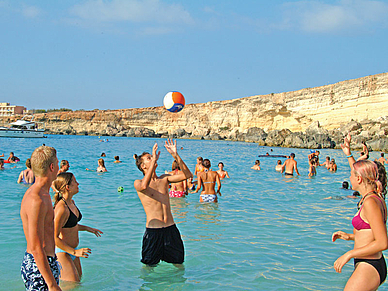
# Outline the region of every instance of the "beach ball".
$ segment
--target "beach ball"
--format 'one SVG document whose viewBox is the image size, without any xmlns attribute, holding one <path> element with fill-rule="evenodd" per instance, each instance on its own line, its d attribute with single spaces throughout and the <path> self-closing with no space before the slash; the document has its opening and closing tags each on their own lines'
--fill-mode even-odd
<svg viewBox="0 0 388 291">
<path fill-rule="evenodd" d="M 183 95 L 179 92 L 174 91 L 166 94 L 164 98 L 164 107 L 169 111 L 175 113 L 179 112 L 184 108 L 185 104 L 185 99 Z"/>
<path fill-rule="evenodd" d="M 120 186 L 121 187 L 118 187 L 117 191 L 121 193 L 122 192 L 124 191 L 124 188 Z"/>
</svg>

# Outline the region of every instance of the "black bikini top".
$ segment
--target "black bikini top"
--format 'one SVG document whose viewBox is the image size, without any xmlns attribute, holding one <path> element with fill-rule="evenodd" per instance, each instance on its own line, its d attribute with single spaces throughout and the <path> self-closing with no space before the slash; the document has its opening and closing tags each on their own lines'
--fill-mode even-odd
<svg viewBox="0 0 388 291">
<path fill-rule="evenodd" d="M 69 218 L 68 219 L 66 223 L 63 227 L 64 228 L 71 228 L 77 225 L 78 222 L 82 219 L 82 215 L 80 211 L 76 205 L 76 207 L 79 213 L 79 217 L 76 216 L 71 210 L 65 200 L 65 199 L 62 198 L 62 199 L 68 208 L 70 212 Z"/>
</svg>

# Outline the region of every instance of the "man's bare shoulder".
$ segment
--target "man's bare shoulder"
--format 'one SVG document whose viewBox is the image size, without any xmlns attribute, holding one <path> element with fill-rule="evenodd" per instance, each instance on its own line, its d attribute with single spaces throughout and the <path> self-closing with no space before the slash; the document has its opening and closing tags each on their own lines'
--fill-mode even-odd
<svg viewBox="0 0 388 291">
<path fill-rule="evenodd" d="M 51 199 L 49 193 L 47 193 L 36 187 L 31 186 L 26 192 L 23 198 L 21 206 L 21 211 L 26 213 L 33 212 L 37 211 L 37 209 L 44 208 L 46 208 L 47 204 L 51 204 Z"/>
</svg>

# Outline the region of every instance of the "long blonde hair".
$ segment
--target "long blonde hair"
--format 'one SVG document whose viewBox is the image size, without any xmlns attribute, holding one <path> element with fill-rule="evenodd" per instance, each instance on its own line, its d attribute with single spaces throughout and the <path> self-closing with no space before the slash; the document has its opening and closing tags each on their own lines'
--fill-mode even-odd
<svg viewBox="0 0 388 291">
<path fill-rule="evenodd" d="M 356 173 L 360 176 L 361 176 L 365 184 L 370 185 L 371 185 L 376 192 L 380 195 L 382 195 L 383 189 L 381 181 L 379 181 L 379 173 L 377 165 L 375 163 L 368 160 L 360 160 L 353 164 L 353 168 Z"/>
<path fill-rule="evenodd" d="M 73 180 L 74 175 L 72 173 L 68 172 L 64 172 L 59 174 L 58 175 L 55 181 L 54 179 L 53 185 L 56 190 L 54 196 L 53 200 L 54 204 L 54 209 L 56 205 L 63 197 L 63 193 L 67 192 L 66 187 L 66 186 L 70 185 L 72 180 Z"/>
</svg>

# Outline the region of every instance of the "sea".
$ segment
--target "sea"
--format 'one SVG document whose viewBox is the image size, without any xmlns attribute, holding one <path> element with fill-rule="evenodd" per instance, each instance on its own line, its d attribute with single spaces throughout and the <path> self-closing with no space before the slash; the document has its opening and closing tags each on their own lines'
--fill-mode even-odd
<svg viewBox="0 0 388 291">
<path fill-rule="evenodd" d="M 22 139 L 0 138 L 0 152 L 7 157 L 12 150 L 21 160 L 16 166 L 7 163 L 0 173 L 0 290 L 25 290 L 20 273 L 20 267 L 26 247 L 26 243 L 19 214 L 21 201 L 28 186 L 16 183 L 19 173 L 25 169 L 25 162 L 35 148 L 43 144 L 56 148 L 59 161 L 66 158 L 70 164 L 70 172 L 74 173 L 79 183 L 79 193 L 74 196 L 75 203 L 84 215 L 80 223 L 104 231 L 101 238 L 87 232 L 80 232 L 80 247 L 90 247 L 93 253 L 86 259 L 82 258 L 83 276 L 79 284 L 60 282 L 63 290 L 251 290 L 342 290 L 353 270 L 353 260 L 346 264 L 341 273 L 336 273 L 332 265 L 337 258 L 353 247 L 352 242 L 338 240 L 334 244 L 331 240 L 332 233 L 338 230 L 352 232 L 351 220 L 356 211 L 357 199 L 345 198 L 353 192 L 340 189 L 343 181 L 349 181 L 350 169 L 342 151 L 337 149 L 320 149 L 322 163 L 327 155 L 335 159 L 339 169 L 335 174 L 322 167 L 317 168 L 317 177 L 309 178 L 307 156 L 311 150 L 260 146 L 254 143 L 181 139 L 177 140 L 179 154 L 193 172 L 198 155 L 211 160 L 213 170 L 217 170 L 217 164 L 222 161 L 231 178 L 222 180 L 221 196 L 218 203 L 199 203 L 199 194 L 190 194 L 185 198 L 174 198 L 170 199 L 173 216 L 182 236 L 185 248 L 185 263 L 180 267 L 163 262 L 154 267 L 147 267 L 140 262 L 142 240 L 146 219 L 144 211 L 133 185 L 135 180 L 144 177 L 134 164 L 133 154 L 151 150 L 156 142 L 161 152 L 156 172 L 160 175 L 170 170 L 173 159 L 164 147 L 165 140 L 148 138 L 49 135 L 44 139 Z M 257 156 L 267 153 L 274 155 L 287 155 L 295 153 L 300 175 L 288 178 L 274 170 L 278 158 Z M 98 160 L 104 151 L 106 155 L 105 162 L 108 173 L 89 172 L 86 168 L 96 169 Z M 261 171 L 251 169 L 256 159 L 261 161 Z M 121 165 L 113 163 L 116 154 L 122 161 Z M 379 152 L 371 152 L 371 159 L 379 157 Z M 387 283 L 378 290 L 388 290 Z M 124 192 L 118 192 L 118 187 L 124 187 Z"/>
</svg>

